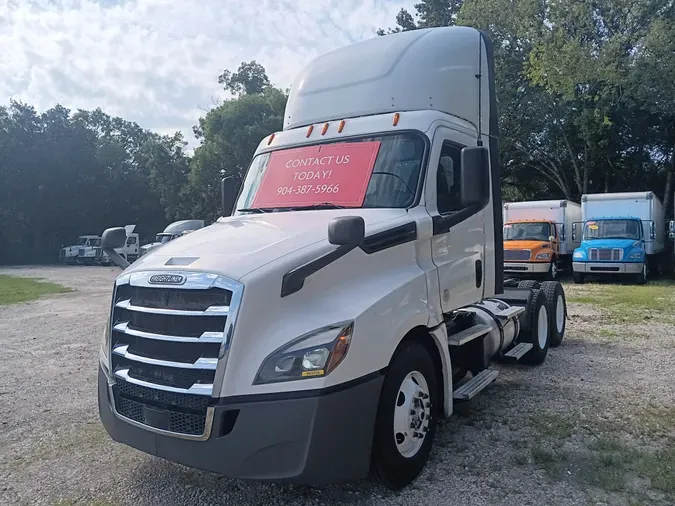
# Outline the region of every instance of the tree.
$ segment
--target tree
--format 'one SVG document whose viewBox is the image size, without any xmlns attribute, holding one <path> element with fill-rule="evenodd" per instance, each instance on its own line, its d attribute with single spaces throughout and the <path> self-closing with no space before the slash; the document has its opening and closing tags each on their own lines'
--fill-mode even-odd
<svg viewBox="0 0 675 506">
<path fill-rule="evenodd" d="M 261 93 L 270 87 L 270 81 L 263 66 L 254 60 L 249 62 L 242 62 L 237 71 L 233 73 L 228 70 L 224 70 L 222 74 L 218 77 L 218 83 L 223 85 L 224 89 L 236 96 L 240 96 L 244 94 L 256 94 Z"/>
<path fill-rule="evenodd" d="M 411 15 L 406 9 L 402 8 L 396 16 L 396 25 L 394 28 L 382 29 L 377 29 L 377 34 L 381 36 L 391 33 L 395 33 L 422 28 L 427 28 L 443 26 L 450 26 L 454 25 L 457 16 L 462 6 L 463 0 L 422 0 L 414 5 L 416 12 L 415 16 Z"/>
<path fill-rule="evenodd" d="M 241 63 L 238 71 L 233 74 L 226 70 L 219 79 L 237 95 L 208 112 L 199 122 L 199 126 L 195 128 L 202 142 L 195 152 L 190 164 L 189 184 L 184 193 L 183 198 L 189 201 L 188 207 L 194 215 L 212 219 L 218 217 L 219 205 L 220 179 L 227 175 L 232 175 L 241 183 L 255 150 L 262 139 L 271 133 L 282 129 L 287 94 L 269 84 L 269 80 L 263 67 L 257 63 Z"/>
</svg>

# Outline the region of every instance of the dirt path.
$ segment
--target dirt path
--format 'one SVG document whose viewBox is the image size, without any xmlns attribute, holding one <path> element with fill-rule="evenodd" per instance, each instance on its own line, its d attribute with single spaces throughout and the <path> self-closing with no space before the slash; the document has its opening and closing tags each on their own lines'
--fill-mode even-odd
<svg viewBox="0 0 675 506">
<path fill-rule="evenodd" d="M 544 366 L 500 366 L 497 382 L 470 404 L 459 407 L 455 416 L 442 424 L 429 465 L 415 484 L 397 495 L 367 482 L 322 489 L 241 482 L 176 465 L 112 442 L 98 421 L 96 397 L 96 372 L 100 337 L 108 309 L 111 285 L 119 270 L 99 267 L 41 267 L 35 268 L 0 269 L 3 274 L 41 277 L 75 288 L 75 292 L 0 308 L 0 504 L 43 505 L 167 505 L 200 504 L 264 505 L 347 504 L 397 505 L 416 503 L 440 505 L 666 505 L 675 502 L 675 394 L 672 379 L 675 375 L 675 327 L 670 315 L 651 314 L 647 294 L 643 313 L 632 313 L 627 323 L 602 303 L 606 287 L 565 286 L 571 301 L 567 336 L 561 347 L 551 351 Z"/>
</svg>

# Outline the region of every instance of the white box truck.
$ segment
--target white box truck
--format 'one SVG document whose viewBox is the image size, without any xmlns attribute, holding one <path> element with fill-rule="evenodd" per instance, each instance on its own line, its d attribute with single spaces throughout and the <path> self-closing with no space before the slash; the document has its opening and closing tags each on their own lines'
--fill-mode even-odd
<svg viewBox="0 0 675 506">
<path fill-rule="evenodd" d="M 495 360 L 542 364 L 550 345 L 560 344 L 565 332 L 566 298 L 559 282 L 544 282 L 536 288 L 518 288 L 518 282 L 503 283 L 502 216 L 492 44 L 484 34 L 466 26 L 411 31 L 372 39 L 323 55 L 308 66 L 292 84 L 283 129 L 260 141 L 241 188 L 224 179 L 222 186 L 223 216 L 209 226 L 176 239 L 143 256 L 117 277 L 101 344 L 98 397 L 101 422 L 114 440 L 175 462 L 240 478 L 321 485 L 371 476 L 397 490 L 416 478 L 428 459 L 439 418 L 451 416 L 455 403 L 467 401 L 495 380 L 498 371 L 489 366 Z M 124 241 L 124 229 L 108 229 L 102 240 L 110 250 Z"/>
<path fill-rule="evenodd" d="M 556 279 L 560 270 L 571 272 L 573 251 L 579 242 L 575 242 L 572 237 L 573 224 L 581 220 L 581 206 L 577 203 L 567 200 L 546 200 L 540 201 L 504 203 L 504 267 L 505 273 L 517 276 L 543 275 L 550 279 Z"/>
<path fill-rule="evenodd" d="M 645 283 L 650 272 L 657 272 L 663 266 L 666 235 L 665 207 L 652 191 L 635 192 L 588 194 L 582 196 L 582 224 L 573 226 L 573 237 L 581 239 L 581 243 L 573 255 L 573 271 L 575 282 L 583 283 L 588 276 L 631 276 L 638 283 Z"/>
</svg>

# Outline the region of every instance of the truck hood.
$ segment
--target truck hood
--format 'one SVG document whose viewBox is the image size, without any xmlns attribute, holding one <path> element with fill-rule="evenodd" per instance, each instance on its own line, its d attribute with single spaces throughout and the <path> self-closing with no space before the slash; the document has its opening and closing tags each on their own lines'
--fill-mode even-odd
<svg viewBox="0 0 675 506">
<path fill-rule="evenodd" d="M 580 246 L 582 249 L 595 248 L 618 248 L 626 250 L 631 248 L 634 243 L 638 241 L 633 239 L 594 239 L 590 240 L 583 240 Z"/>
<path fill-rule="evenodd" d="M 317 243 L 323 244 L 327 243 L 328 223 L 337 216 L 357 215 L 363 217 L 366 225 L 366 234 L 376 224 L 408 215 L 406 209 L 337 209 L 241 215 L 221 218 L 214 224 L 173 240 L 151 251 L 132 264 L 125 272 L 156 270 L 190 270 L 219 273 L 236 281 L 256 269 L 277 259 Z"/>
</svg>

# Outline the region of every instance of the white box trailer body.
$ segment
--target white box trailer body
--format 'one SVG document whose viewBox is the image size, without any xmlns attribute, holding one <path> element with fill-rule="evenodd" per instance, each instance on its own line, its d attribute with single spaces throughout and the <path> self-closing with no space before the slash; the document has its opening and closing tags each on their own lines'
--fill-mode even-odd
<svg viewBox="0 0 675 506">
<path fill-rule="evenodd" d="M 545 360 L 549 344 L 559 344 L 565 332 L 564 291 L 559 283 L 542 284 L 540 289 L 523 289 L 503 279 L 501 195 L 497 145 L 498 135 L 492 46 L 486 35 L 469 27 L 445 27 L 377 37 L 324 55 L 310 64 L 293 83 L 285 114 L 284 129 L 261 140 L 241 187 L 223 182 L 223 216 L 211 225 L 171 241 L 130 265 L 116 280 L 110 314 L 101 345 L 98 392 L 100 419 L 112 439 L 170 460 L 239 478 L 318 484 L 365 478 L 370 471 L 385 485 L 398 489 L 413 481 L 425 465 L 432 446 L 438 418 L 452 415 L 454 403 L 470 400 L 498 376 L 489 366 L 494 358 L 540 364 Z M 109 250 L 125 240 L 122 228 L 105 231 L 102 244 Z"/>
<path fill-rule="evenodd" d="M 569 200 L 543 200 L 541 201 L 513 202 L 504 204 L 504 223 L 511 221 L 531 221 L 542 220 L 549 221 L 555 224 L 558 237 L 560 238 L 559 249 L 560 255 L 572 255 L 575 248 L 580 242 L 572 239 L 572 233 L 573 224 L 581 221 L 581 205 Z"/>
</svg>

